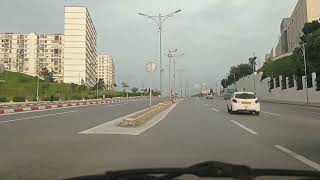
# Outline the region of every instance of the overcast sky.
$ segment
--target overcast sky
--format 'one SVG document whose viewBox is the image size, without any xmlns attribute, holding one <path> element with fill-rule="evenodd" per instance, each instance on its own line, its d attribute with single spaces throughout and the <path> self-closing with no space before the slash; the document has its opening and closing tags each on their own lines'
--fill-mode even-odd
<svg viewBox="0 0 320 180">
<path fill-rule="evenodd" d="M 28 32 L 51 33 L 64 33 L 64 5 L 80 5 L 87 6 L 93 19 L 98 35 L 98 41 L 97 48 L 99 53 L 107 53 L 113 55 L 117 70 L 117 80 L 129 82 L 131 86 L 147 86 L 148 76 L 145 71 L 145 64 L 150 61 L 159 62 L 159 39 L 156 25 L 150 20 L 139 15 L 138 12 L 153 15 L 169 13 L 179 9 L 183 10 L 167 21 L 164 27 L 163 44 L 164 54 L 168 49 L 175 48 L 185 54 L 177 59 L 177 68 L 192 82 L 206 82 L 211 86 L 215 85 L 228 71 L 231 65 L 247 62 L 248 57 L 254 53 L 263 60 L 265 55 L 276 45 L 279 34 L 279 26 L 282 19 L 291 15 L 297 0 L 156 0 L 70 0 L 66 1 L 60 0 L 1 0 L 0 13 L 0 32 Z M 167 70 L 165 66 L 165 85 L 168 83 Z M 163 57 L 164 66 L 168 64 L 167 58 Z M 158 72 L 154 79 L 158 81 Z M 155 86 L 160 86 L 156 82 Z"/>
</svg>

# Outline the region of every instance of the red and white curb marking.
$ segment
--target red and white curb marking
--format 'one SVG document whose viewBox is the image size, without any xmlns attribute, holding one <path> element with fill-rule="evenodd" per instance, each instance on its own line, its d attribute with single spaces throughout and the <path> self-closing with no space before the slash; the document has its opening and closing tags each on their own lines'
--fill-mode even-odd
<svg viewBox="0 0 320 180">
<path fill-rule="evenodd" d="M 125 99 L 118 99 L 114 100 L 108 99 L 110 100 L 91 101 L 86 101 L 72 102 L 68 102 L 56 104 L 49 104 L 43 105 L 45 104 L 39 105 L 32 105 L 32 104 L 25 106 L 18 106 L 10 108 L 1 108 L 0 106 L 0 114 L 7 114 L 21 112 L 34 111 L 50 109 L 57 109 L 67 107 L 72 107 L 85 105 L 102 104 L 107 104 L 123 102 L 129 102 L 129 100 Z M 130 99 L 130 101 L 133 101 L 138 99 Z"/>
</svg>

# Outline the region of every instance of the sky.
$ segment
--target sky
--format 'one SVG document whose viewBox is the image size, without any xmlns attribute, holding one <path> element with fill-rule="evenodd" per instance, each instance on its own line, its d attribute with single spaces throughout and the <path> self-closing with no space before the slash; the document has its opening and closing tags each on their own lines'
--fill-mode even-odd
<svg viewBox="0 0 320 180">
<path fill-rule="evenodd" d="M 177 87 L 182 79 L 184 85 L 188 79 L 188 84 L 206 82 L 210 87 L 214 87 L 228 72 L 231 66 L 247 62 L 249 57 L 254 53 L 263 61 L 266 53 L 270 52 L 271 48 L 276 46 L 280 32 L 280 24 L 283 17 L 289 17 L 298 0 L 165 0 L 34 0 L 1 0 L 0 13 L 0 32 L 21 32 L 64 33 L 64 5 L 76 5 L 87 6 L 97 31 L 97 47 L 98 53 L 105 53 L 113 56 L 116 67 L 116 79 L 119 85 L 122 80 L 132 86 L 147 88 L 150 77 L 154 87 L 159 88 L 159 71 L 150 75 L 146 71 L 146 63 L 154 62 L 159 66 L 159 36 L 157 26 L 153 21 L 138 14 L 139 12 L 150 15 L 167 14 L 180 9 L 183 10 L 166 20 L 163 29 L 163 54 L 170 49 L 177 48 L 178 54 L 184 54 L 176 58 L 177 78 Z M 168 58 L 163 55 L 164 78 L 164 88 L 168 88 Z"/>
</svg>

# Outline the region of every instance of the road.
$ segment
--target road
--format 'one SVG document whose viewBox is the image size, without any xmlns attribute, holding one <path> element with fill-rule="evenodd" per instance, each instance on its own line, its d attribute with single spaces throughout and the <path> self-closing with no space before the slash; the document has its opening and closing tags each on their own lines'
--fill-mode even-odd
<svg viewBox="0 0 320 180">
<path fill-rule="evenodd" d="M 214 160 L 248 165 L 259 168 L 282 168 L 312 170 L 320 170 L 320 147 L 319 140 L 320 118 L 320 109 L 300 106 L 269 103 L 262 103 L 262 112 L 260 116 L 238 114 L 232 115 L 227 113 L 225 100 L 221 99 L 208 100 L 201 98 L 189 98 L 181 102 L 159 123 L 139 136 L 119 135 L 101 135 L 77 134 L 82 131 L 145 108 L 149 105 L 147 100 L 109 105 L 95 105 L 39 112 L 25 113 L 4 116 L 0 116 L 0 179 L 59 179 L 74 176 L 102 173 L 108 170 L 129 168 L 187 166 L 201 161 Z"/>
</svg>

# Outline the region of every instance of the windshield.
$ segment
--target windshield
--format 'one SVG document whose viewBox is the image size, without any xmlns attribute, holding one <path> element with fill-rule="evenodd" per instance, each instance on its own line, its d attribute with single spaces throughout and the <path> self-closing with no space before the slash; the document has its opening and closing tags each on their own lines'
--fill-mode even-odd
<svg viewBox="0 0 320 180">
<path fill-rule="evenodd" d="M 254 99 L 257 97 L 255 95 L 251 94 L 244 93 L 242 94 L 235 94 L 235 98 L 242 99 Z"/>
<path fill-rule="evenodd" d="M 242 165 L 263 169 L 320 170 L 320 0 L 0 0 L 0 180 L 53 180 L 83 175 L 138 168 L 186 168 L 188 172 L 203 173 L 202 168 L 187 168 L 205 161 Z"/>
</svg>

